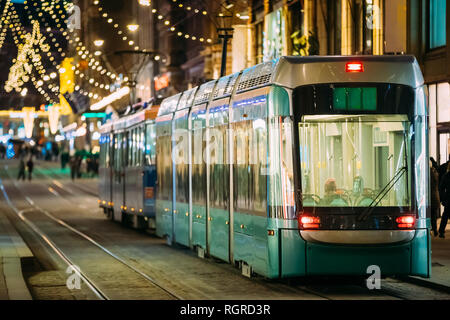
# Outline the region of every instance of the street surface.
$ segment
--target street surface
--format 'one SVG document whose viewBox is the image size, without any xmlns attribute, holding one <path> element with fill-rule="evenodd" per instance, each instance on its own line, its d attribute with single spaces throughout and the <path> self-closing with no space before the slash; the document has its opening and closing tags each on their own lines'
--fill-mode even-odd
<svg viewBox="0 0 450 320">
<path fill-rule="evenodd" d="M 0 197 L 0 215 L 8 218 L 32 251 L 35 258 L 22 263 L 24 277 L 33 299 L 192 299 L 196 300 L 221 299 L 290 299 L 308 300 L 335 299 L 361 299 L 365 300 L 384 299 L 450 299 L 448 292 L 429 288 L 417 283 L 413 284 L 399 279 L 383 279 L 381 290 L 369 290 L 362 279 L 334 278 L 278 280 L 269 280 L 259 277 L 249 279 L 242 276 L 239 270 L 231 265 L 212 259 L 199 259 L 192 250 L 178 246 L 168 246 L 165 241 L 145 232 L 138 232 L 107 220 L 97 202 L 97 180 L 92 178 L 70 181 L 68 169 L 62 171 L 57 163 L 36 161 L 33 181 L 16 181 L 18 162 L 14 160 L 0 161 L 0 178 L 5 191 Z M 68 269 L 68 262 L 77 266 L 87 281 L 81 281 L 81 288 L 68 288 L 67 281 L 74 271 Z"/>
</svg>

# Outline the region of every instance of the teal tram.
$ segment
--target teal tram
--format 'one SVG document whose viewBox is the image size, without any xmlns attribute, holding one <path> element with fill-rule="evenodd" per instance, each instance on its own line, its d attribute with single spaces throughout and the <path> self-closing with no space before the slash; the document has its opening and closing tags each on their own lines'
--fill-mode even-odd
<svg viewBox="0 0 450 320">
<path fill-rule="evenodd" d="M 119 120 L 102 131 L 100 183 L 100 204 L 111 219 L 126 222 L 134 227 L 154 229 L 157 236 L 167 238 L 168 243 L 175 243 L 197 250 L 199 256 L 210 256 L 240 266 L 246 276 L 254 273 L 270 278 L 316 275 L 366 275 L 370 266 L 379 266 L 382 275 L 412 275 L 430 277 L 429 197 L 427 115 L 424 82 L 418 63 L 413 56 L 328 56 L 324 57 L 283 57 L 207 83 L 165 99 L 160 105 L 140 112 L 148 116 L 134 115 Z"/>
</svg>

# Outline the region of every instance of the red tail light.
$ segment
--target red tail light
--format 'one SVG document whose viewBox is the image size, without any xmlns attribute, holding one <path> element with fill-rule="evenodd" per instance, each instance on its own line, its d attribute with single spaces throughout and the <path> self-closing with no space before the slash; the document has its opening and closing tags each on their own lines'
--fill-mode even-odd
<svg viewBox="0 0 450 320">
<path fill-rule="evenodd" d="M 320 218 L 316 216 L 310 216 L 302 215 L 304 216 L 299 216 L 299 220 L 298 218 L 299 223 L 299 227 L 303 229 L 318 229 L 320 224 Z"/>
<path fill-rule="evenodd" d="M 363 64 L 360 62 L 347 62 L 345 67 L 345 71 L 348 72 L 364 72 Z"/>
<path fill-rule="evenodd" d="M 404 229 L 413 228 L 415 224 L 415 217 L 413 216 L 401 216 L 396 218 L 396 221 L 398 228 Z"/>
</svg>

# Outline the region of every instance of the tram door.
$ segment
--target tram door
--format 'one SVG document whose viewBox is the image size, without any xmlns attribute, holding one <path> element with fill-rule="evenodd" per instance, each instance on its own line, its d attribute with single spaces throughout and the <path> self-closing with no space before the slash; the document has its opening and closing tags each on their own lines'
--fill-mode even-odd
<svg viewBox="0 0 450 320">
<path fill-rule="evenodd" d="M 189 137 L 188 124 L 189 108 L 175 113 L 173 124 L 174 128 L 173 136 L 174 142 L 173 148 L 174 148 L 173 156 L 174 164 L 174 200 L 173 209 L 175 241 L 180 244 L 187 246 L 190 246 L 190 236 L 189 188 Z"/>
<path fill-rule="evenodd" d="M 205 154 L 207 154 L 205 137 L 206 121 L 205 117 L 206 113 L 206 103 L 195 107 L 192 109 L 190 117 L 191 141 L 191 195 L 191 232 L 192 246 L 201 248 L 207 251 L 207 217 L 208 213 L 207 208 L 207 166 L 205 160 Z"/>
<path fill-rule="evenodd" d="M 171 136 L 172 132 L 172 113 L 156 121 L 156 174 L 157 178 L 156 185 L 156 233 L 159 237 L 168 236 L 168 242 L 171 243 L 173 235 L 173 178 L 172 155 L 172 140 Z"/>
<path fill-rule="evenodd" d="M 114 220 L 121 221 L 122 217 L 122 209 L 125 204 L 125 170 L 127 155 L 127 134 L 125 132 L 115 135 L 114 147 L 115 153 L 113 171 L 113 179 L 112 188 L 114 208 Z"/>
<path fill-rule="evenodd" d="M 219 99 L 214 105 L 209 108 L 208 117 L 208 138 L 209 170 L 209 205 L 208 203 L 209 218 L 207 231 L 208 247 L 209 254 L 225 261 L 230 261 L 230 175 L 228 139 L 228 99 L 225 99 L 221 104 Z"/>
</svg>

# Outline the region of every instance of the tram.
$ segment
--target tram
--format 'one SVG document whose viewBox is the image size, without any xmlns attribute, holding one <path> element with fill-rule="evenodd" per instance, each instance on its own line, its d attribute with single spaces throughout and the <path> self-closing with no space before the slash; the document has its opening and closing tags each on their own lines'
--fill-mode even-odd
<svg viewBox="0 0 450 320">
<path fill-rule="evenodd" d="M 154 105 L 149 108 L 118 120 L 112 123 L 107 123 L 100 128 L 100 135 L 99 196 L 99 204 L 103 209 L 108 218 L 139 229 L 149 227 L 149 218 L 155 218 L 155 185 L 156 181 L 155 152 L 155 119 L 160 106 Z"/>
<path fill-rule="evenodd" d="M 373 266 L 378 267 L 382 276 L 407 275 L 431 277 L 429 212 L 428 139 L 424 81 L 416 58 L 406 56 L 362 56 L 282 57 L 215 80 L 165 99 L 159 108 L 155 117 L 135 124 L 124 118 L 105 129 L 102 138 L 103 166 L 111 170 L 101 169 L 100 204 L 113 220 L 128 221 L 129 217 L 135 217 L 133 227 L 148 227 L 154 229 L 157 236 L 196 250 L 201 257 L 210 256 L 241 267 L 244 275 L 258 274 L 270 278 L 278 278 L 316 275 L 366 275 Z M 152 199 L 151 205 L 145 205 L 147 199 Z"/>
</svg>

